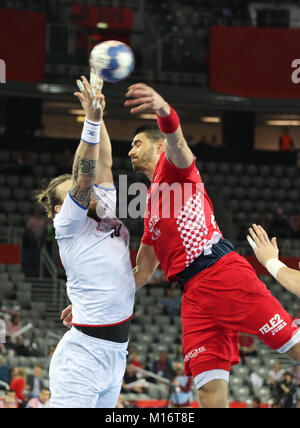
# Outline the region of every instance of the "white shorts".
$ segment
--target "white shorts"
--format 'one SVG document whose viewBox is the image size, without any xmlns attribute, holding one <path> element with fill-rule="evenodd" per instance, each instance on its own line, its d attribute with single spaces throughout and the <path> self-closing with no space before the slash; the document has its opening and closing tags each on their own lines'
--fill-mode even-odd
<svg viewBox="0 0 300 428">
<path fill-rule="evenodd" d="M 126 366 L 127 347 L 128 343 L 117 343 L 94 338 L 86 335 L 82 333 L 73 327 L 70 331 L 66 333 L 58 345 L 52 358 L 49 372 L 51 396 L 50 405 L 51 408 L 115 408 L 118 400 L 122 384 Z"/>
</svg>

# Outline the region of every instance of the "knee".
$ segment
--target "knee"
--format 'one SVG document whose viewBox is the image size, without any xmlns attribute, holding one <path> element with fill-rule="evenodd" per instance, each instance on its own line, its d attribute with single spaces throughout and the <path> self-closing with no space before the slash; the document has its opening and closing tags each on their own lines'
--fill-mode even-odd
<svg viewBox="0 0 300 428">
<path fill-rule="evenodd" d="M 228 385 L 226 381 L 220 380 L 216 380 L 208 383 L 199 389 L 198 392 L 200 404 L 202 408 L 224 408 L 228 407 Z"/>
</svg>

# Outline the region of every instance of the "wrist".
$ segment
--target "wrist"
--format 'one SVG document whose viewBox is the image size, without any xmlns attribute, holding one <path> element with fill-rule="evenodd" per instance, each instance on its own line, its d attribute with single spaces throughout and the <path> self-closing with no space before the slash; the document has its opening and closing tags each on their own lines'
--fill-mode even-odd
<svg viewBox="0 0 300 428">
<path fill-rule="evenodd" d="M 160 117 L 166 117 L 170 115 L 171 113 L 171 108 L 169 104 L 167 103 L 165 103 L 163 107 L 156 111 L 156 114 Z"/>
<path fill-rule="evenodd" d="M 172 134 L 177 131 L 180 125 L 180 121 L 178 116 L 176 112 L 172 107 L 168 105 L 169 113 L 169 115 L 163 116 L 162 116 L 156 112 L 157 120 L 159 128 L 163 134 Z M 167 111 L 165 108 L 164 112 L 166 113 Z"/>
<path fill-rule="evenodd" d="M 278 272 L 283 268 L 287 266 L 278 259 L 276 258 L 270 258 L 266 263 L 266 268 L 272 276 L 276 279 L 277 279 Z"/>
<path fill-rule="evenodd" d="M 100 140 L 100 131 L 101 123 L 86 118 L 84 122 L 83 130 L 82 131 L 81 140 L 86 143 L 91 145 L 95 145 L 99 144 Z"/>
</svg>

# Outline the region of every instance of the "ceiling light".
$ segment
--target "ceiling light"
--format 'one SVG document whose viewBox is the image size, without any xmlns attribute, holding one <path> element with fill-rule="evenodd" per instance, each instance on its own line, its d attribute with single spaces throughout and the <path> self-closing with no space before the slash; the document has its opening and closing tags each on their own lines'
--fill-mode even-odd
<svg viewBox="0 0 300 428">
<path fill-rule="evenodd" d="M 287 126 L 300 126 L 300 120 L 270 120 L 266 122 L 266 125 L 271 126 L 282 126 L 280 127 Z"/>
<path fill-rule="evenodd" d="M 100 29 L 106 29 L 108 28 L 108 24 L 104 22 L 101 22 L 97 23 L 96 27 Z"/>
<path fill-rule="evenodd" d="M 202 122 L 207 123 L 213 123 L 217 124 L 221 123 L 221 118 L 219 117 L 202 117 L 201 120 Z"/>
</svg>

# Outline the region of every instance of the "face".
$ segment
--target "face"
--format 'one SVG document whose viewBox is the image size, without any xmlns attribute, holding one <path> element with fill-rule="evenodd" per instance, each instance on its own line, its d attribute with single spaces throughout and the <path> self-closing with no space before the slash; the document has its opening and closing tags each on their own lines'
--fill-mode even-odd
<svg viewBox="0 0 300 428">
<path fill-rule="evenodd" d="M 153 164 L 157 162 L 159 154 L 159 148 L 157 144 L 153 142 L 147 137 L 145 133 L 140 133 L 135 136 L 131 146 L 132 147 L 128 155 L 131 159 L 133 170 L 136 172 L 143 172 L 153 165 Z"/>
<path fill-rule="evenodd" d="M 66 181 L 60 184 L 57 188 L 57 194 L 62 201 L 65 199 L 72 186 L 72 180 L 66 180 Z M 97 218 L 96 211 L 96 204 L 97 204 L 96 200 L 92 197 L 91 196 L 90 203 L 90 204 L 88 212 L 88 216 L 89 216 L 93 218 Z M 57 205 L 55 206 L 55 210 L 58 214 L 59 213 L 61 208 L 61 205 Z"/>
<path fill-rule="evenodd" d="M 129 375 L 133 375 L 135 371 L 135 366 L 132 364 L 128 364 L 127 367 L 127 372 Z"/>
<path fill-rule="evenodd" d="M 159 357 L 159 359 L 163 361 L 166 360 L 166 353 L 164 352 L 160 352 Z"/>
<path fill-rule="evenodd" d="M 4 401 L 4 408 L 17 408 L 17 401 L 15 396 L 10 395 L 6 397 Z"/>
<path fill-rule="evenodd" d="M 184 373 L 184 368 L 182 364 L 181 363 L 177 363 L 175 367 L 175 369 L 177 376 L 182 376 Z"/>
<path fill-rule="evenodd" d="M 35 367 L 34 370 L 34 375 L 37 379 L 38 378 L 42 375 L 42 369 L 39 367 Z"/>
<path fill-rule="evenodd" d="M 285 377 L 285 379 L 287 383 L 291 383 L 292 379 L 291 375 L 287 374 Z"/>
<path fill-rule="evenodd" d="M 18 325 L 20 321 L 20 317 L 19 316 L 15 316 L 12 321 L 12 322 L 14 325 Z"/>
<path fill-rule="evenodd" d="M 279 371 L 280 369 L 280 364 L 279 363 L 275 363 L 274 368 L 275 371 Z"/>
<path fill-rule="evenodd" d="M 43 404 L 47 402 L 50 398 L 50 391 L 46 390 L 43 390 L 40 394 L 40 400 Z"/>
<path fill-rule="evenodd" d="M 11 375 L 12 377 L 16 377 L 18 374 L 18 369 L 19 368 L 15 367 L 11 370 Z"/>
</svg>

